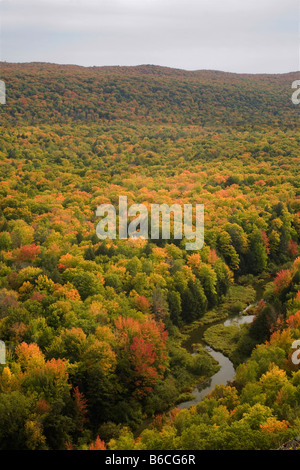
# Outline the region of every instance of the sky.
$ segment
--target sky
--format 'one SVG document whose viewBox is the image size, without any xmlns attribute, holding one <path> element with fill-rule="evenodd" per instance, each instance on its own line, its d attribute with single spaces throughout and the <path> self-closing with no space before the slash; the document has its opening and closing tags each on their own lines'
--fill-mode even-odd
<svg viewBox="0 0 300 470">
<path fill-rule="evenodd" d="M 90 66 L 151 64 L 190 70 L 212 69 L 239 73 L 285 73 L 299 70 L 299 12 L 300 0 L 0 0 L 0 60 L 10 62 L 46 62 Z"/>
</svg>

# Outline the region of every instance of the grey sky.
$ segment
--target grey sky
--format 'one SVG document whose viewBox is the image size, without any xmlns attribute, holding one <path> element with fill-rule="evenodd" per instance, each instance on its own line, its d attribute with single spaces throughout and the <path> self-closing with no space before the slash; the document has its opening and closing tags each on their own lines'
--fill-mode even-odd
<svg viewBox="0 0 300 470">
<path fill-rule="evenodd" d="M 4 0 L 0 0 L 1 20 L 1 59 L 10 62 L 27 62 L 36 61 L 84 65 L 125 65 L 154 64 L 191 70 L 202 69 L 211 69 L 247 73 L 279 73 L 299 70 L 299 0 Z"/>
</svg>

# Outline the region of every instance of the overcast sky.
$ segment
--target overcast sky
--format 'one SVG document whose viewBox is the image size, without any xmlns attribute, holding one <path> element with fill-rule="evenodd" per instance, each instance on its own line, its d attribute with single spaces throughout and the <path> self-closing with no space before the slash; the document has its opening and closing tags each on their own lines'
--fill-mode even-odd
<svg viewBox="0 0 300 470">
<path fill-rule="evenodd" d="M 153 64 L 190 70 L 209 69 L 246 73 L 281 73 L 299 70 L 299 0 L 0 0 L 1 20 L 1 44 L 0 55 L 1 59 L 9 62 L 49 62 L 63 64 L 75 64 L 87 66 Z"/>
</svg>

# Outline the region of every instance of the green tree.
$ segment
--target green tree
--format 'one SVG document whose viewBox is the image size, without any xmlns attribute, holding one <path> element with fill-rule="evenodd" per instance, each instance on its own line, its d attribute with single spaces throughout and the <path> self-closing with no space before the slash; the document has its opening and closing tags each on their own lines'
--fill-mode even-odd
<svg viewBox="0 0 300 470">
<path fill-rule="evenodd" d="M 257 274 L 261 273 L 265 270 L 267 266 L 267 262 L 268 258 L 266 250 L 260 230 L 257 229 L 252 232 L 249 237 L 249 249 L 247 254 L 248 260 L 249 269 L 253 274 Z"/>
</svg>

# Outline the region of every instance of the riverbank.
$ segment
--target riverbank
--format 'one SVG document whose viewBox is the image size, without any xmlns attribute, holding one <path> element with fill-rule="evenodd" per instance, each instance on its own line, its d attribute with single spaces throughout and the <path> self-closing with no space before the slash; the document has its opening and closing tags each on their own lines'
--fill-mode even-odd
<svg viewBox="0 0 300 470">
<path fill-rule="evenodd" d="M 235 375 L 235 367 L 237 360 L 234 353 L 242 335 L 242 329 L 241 325 L 245 325 L 253 320 L 253 315 L 250 309 L 256 305 L 257 297 L 257 291 L 251 286 L 232 286 L 227 295 L 224 302 L 220 308 L 207 312 L 199 322 L 196 322 L 185 329 L 186 338 L 183 345 L 186 349 L 194 354 L 198 354 L 203 349 L 209 353 L 219 364 L 218 371 L 212 376 L 203 381 L 196 384 L 188 400 L 182 401 L 175 406 L 181 409 L 189 407 L 196 404 L 200 401 L 218 385 L 225 384 L 233 380 Z M 233 354 L 233 360 L 230 359 Z M 238 313 L 234 313 L 239 309 Z"/>
<path fill-rule="evenodd" d="M 223 384 L 233 380 L 235 375 L 235 367 L 233 363 L 221 349 L 219 344 L 213 347 L 204 338 L 206 331 L 215 326 L 235 323 L 237 319 L 240 324 L 247 322 L 251 309 L 258 299 L 257 290 L 251 285 L 232 285 L 224 298 L 222 304 L 204 314 L 200 320 L 186 326 L 180 331 L 176 340 L 171 346 L 170 354 L 171 358 L 170 371 L 176 379 L 177 384 L 186 384 L 180 387 L 181 392 L 175 399 L 171 406 L 161 412 L 166 413 L 174 408 L 184 409 L 196 404 L 200 401 L 218 385 Z M 134 431 L 135 437 L 151 423 L 152 419 L 149 415 Z"/>
</svg>

